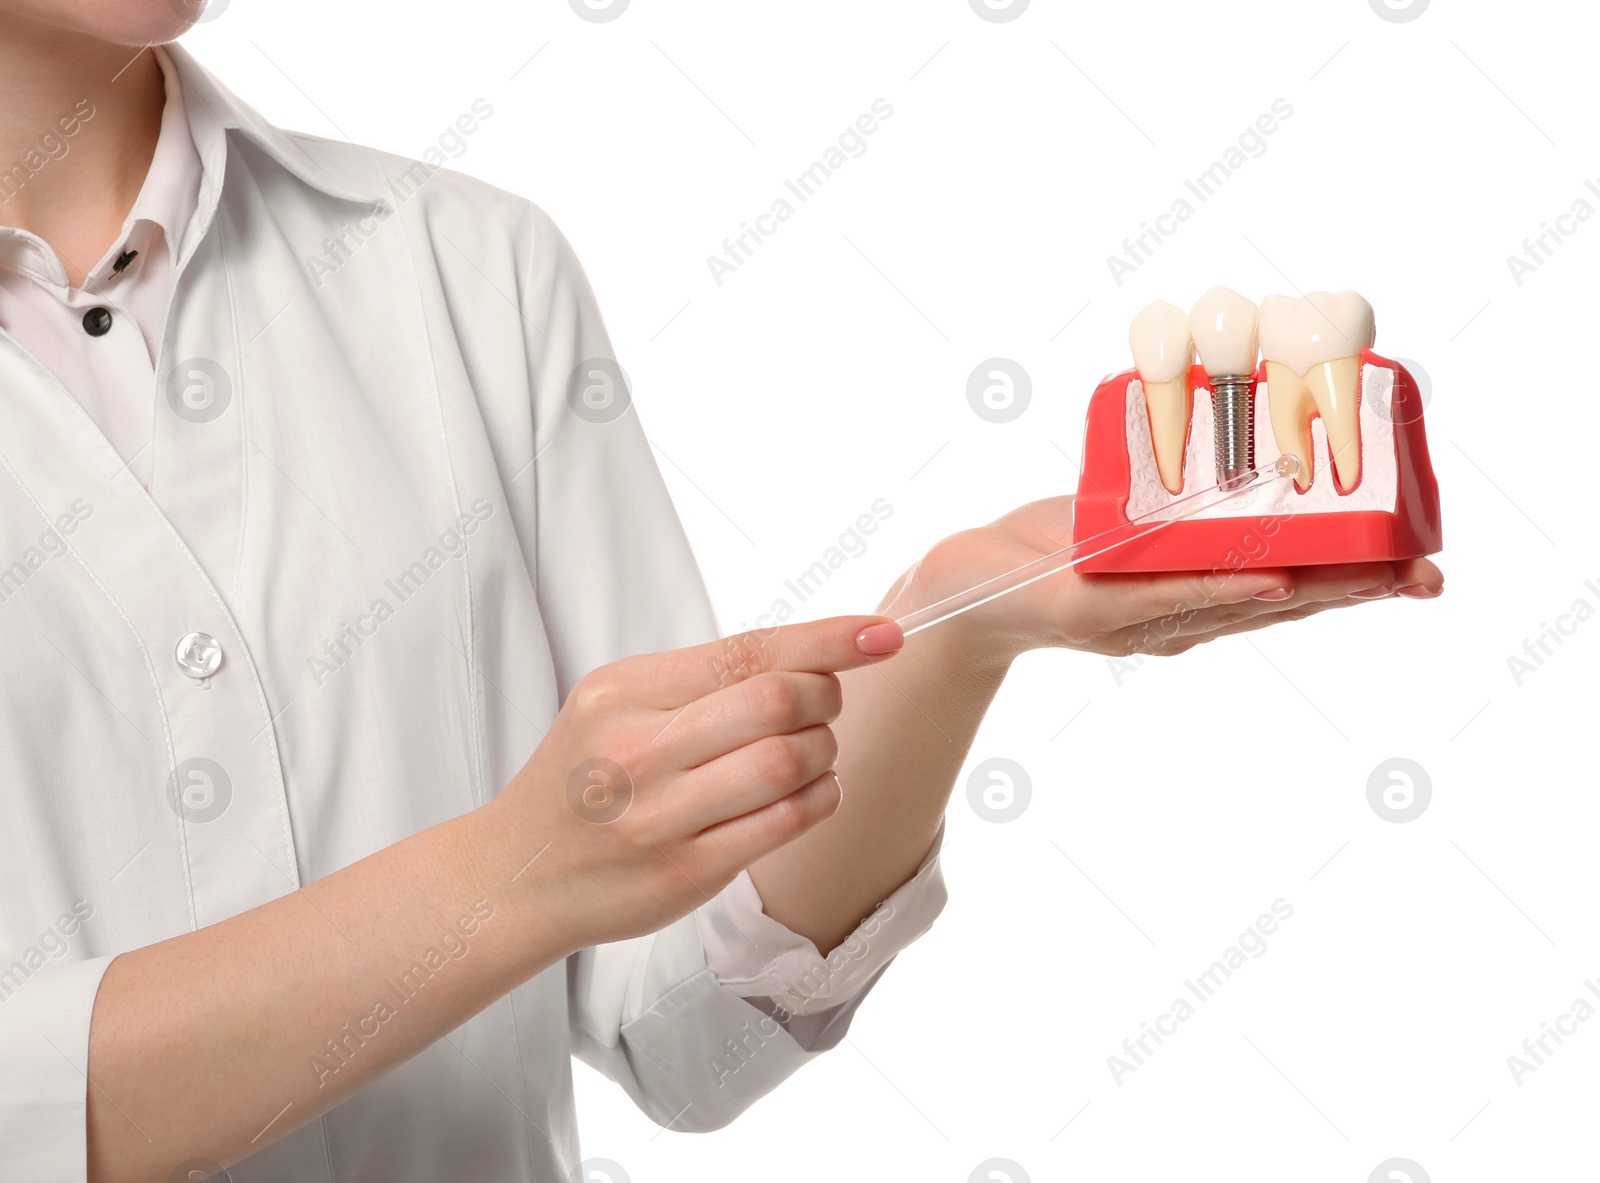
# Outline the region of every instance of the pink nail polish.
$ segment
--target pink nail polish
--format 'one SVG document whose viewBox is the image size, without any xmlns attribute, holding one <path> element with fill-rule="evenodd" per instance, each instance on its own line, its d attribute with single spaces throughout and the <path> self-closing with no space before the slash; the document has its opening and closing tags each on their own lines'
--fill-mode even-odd
<svg viewBox="0 0 1600 1183">
<path fill-rule="evenodd" d="M 857 648 L 864 654 L 871 656 L 883 655 L 898 651 L 903 646 L 904 636 L 898 624 L 887 622 L 870 626 L 862 630 L 855 638 Z"/>
<path fill-rule="evenodd" d="M 1390 589 L 1381 587 L 1375 587 L 1355 592 L 1349 593 L 1349 598 L 1368 599 L 1374 599 L 1383 598 L 1392 594 Z"/>
<path fill-rule="evenodd" d="M 1267 601 L 1281 601 L 1290 598 L 1292 594 L 1291 590 L 1284 588 L 1273 588 L 1254 595 L 1252 599 Z"/>
<path fill-rule="evenodd" d="M 1409 598 L 1434 598 L 1442 593 L 1442 588 L 1436 591 L 1421 585 L 1409 585 L 1398 589 L 1398 593 Z"/>
</svg>

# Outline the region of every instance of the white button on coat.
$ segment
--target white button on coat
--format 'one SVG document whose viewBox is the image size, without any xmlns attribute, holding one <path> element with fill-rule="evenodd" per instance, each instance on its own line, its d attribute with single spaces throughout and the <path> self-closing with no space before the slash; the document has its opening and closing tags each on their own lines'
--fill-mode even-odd
<svg viewBox="0 0 1600 1183">
<path fill-rule="evenodd" d="M 191 678 L 203 680 L 215 673 L 222 663 L 223 656 L 221 648 L 213 636 L 202 632 L 192 632 L 183 637 L 176 648 L 175 657 L 180 669 Z"/>
</svg>

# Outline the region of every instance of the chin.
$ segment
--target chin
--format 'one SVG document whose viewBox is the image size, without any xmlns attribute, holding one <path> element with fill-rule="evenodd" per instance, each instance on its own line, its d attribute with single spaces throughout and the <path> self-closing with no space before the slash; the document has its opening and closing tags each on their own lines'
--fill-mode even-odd
<svg viewBox="0 0 1600 1183">
<path fill-rule="evenodd" d="M 207 6 L 202 0 L 0 0 L 0 17 L 15 16 L 39 25 L 88 36 L 114 44 L 137 46 L 169 43 L 177 39 L 198 21 Z M 228 0 L 213 0 L 219 8 Z"/>
</svg>

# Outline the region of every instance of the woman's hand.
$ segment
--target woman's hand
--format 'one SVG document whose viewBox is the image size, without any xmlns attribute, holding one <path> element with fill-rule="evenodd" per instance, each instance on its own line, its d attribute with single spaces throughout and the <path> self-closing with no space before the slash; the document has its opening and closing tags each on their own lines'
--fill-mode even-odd
<svg viewBox="0 0 1600 1183">
<path fill-rule="evenodd" d="M 483 810 L 493 838 L 493 858 L 516 885 L 538 891 L 538 915 L 555 918 L 572 950 L 653 932 L 707 902 L 744 868 L 833 815 L 842 798 L 833 767 L 839 750 L 830 726 L 843 708 L 838 672 L 881 660 L 899 649 L 900 629 L 878 617 L 841 617 L 748 633 L 696 647 L 629 658 L 595 670 L 575 685 L 545 739 L 508 788 Z"/>
<path fill-rule="evenodd" d="M 1404 561 L 1292 568 L 1264 567 L 1233 571 L 1086 575 L 1064 570 L 935 627 L 958 634 L 965 650 L 1003 662 L 1028 649 L 1060 646 L 1110 655 L 1178 654 L 1208 640 L 1397 594 L 1420 598 L 1439 595 L 1444 575 L 1431 560 L 1419 558 Z M 938 543 L 891 591 L 881 610 L 898 617 L 1071 544 L 1073 497 L 1065 496 L 1027 504 L 986 526 L 952 535 Z"/>
</svg>

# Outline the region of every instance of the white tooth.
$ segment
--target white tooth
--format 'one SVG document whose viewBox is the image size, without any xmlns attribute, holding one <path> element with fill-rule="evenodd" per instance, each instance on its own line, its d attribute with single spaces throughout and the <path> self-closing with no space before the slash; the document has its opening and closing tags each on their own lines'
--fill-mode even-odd
<svg viewBox="0 0 1600 1183">
<path fill-rule="evenodd" d="M 1194 351 L 1187 314 L 1170 303 L 1157 300 L 1139 313 L 1130 326 L 1129 341 L 1144 392 L 1158 472 L 1167 491 L 1176 494 L 1182 490 L 1184 452 L 1190 424 L 1192 392 L 1189 377 Z"/>
<path fill-rule="evenodd" d="M 1214 377 L 1252 375 L 1257 366 L 1257 308 L 1249 299 L 1225 287 L 1213 287 L 1194 304 L 1190 314 L 1191 329 L 1200 360 L 1208 375 Z"/>
<path fill-rule="evenodd" d="M 1280 452 L 1294 455 L 1301 465 L 1294 479 L 1301 490 L 1309 488 L 1314 477 L 1310 427 L 1314 405 L 1305 381 L 1289 362 L 1279 359 L 1294 349 L 1298 301 L 1287 296 L 1269 295 L 1262 302 L 1260 309 L 1261 348 L 1265 361 L 1268 407 L 1273 433 Z"/>
<path fill-rule="evenodd" d="M 1267 371 L 1269 411 L 1274 433 L 1282 450 L 1295 454 L 1302 464 L 1296 482 L 1303 490 L 1313 482 L 1315 458 L 1311 454 L 1311 421 L 1314 416 L 1322 418 L 1340 491 L 1349 492 L 1359 481 L 1361 472 L 1358 403 L 1362 351 L 1375 343 L 1375 324 L 1371 306 L 1355 292 L 1314 292 L 1299 300 L 1269 295 L 1261 307 L 1261 344 Z"/>
</svg>

